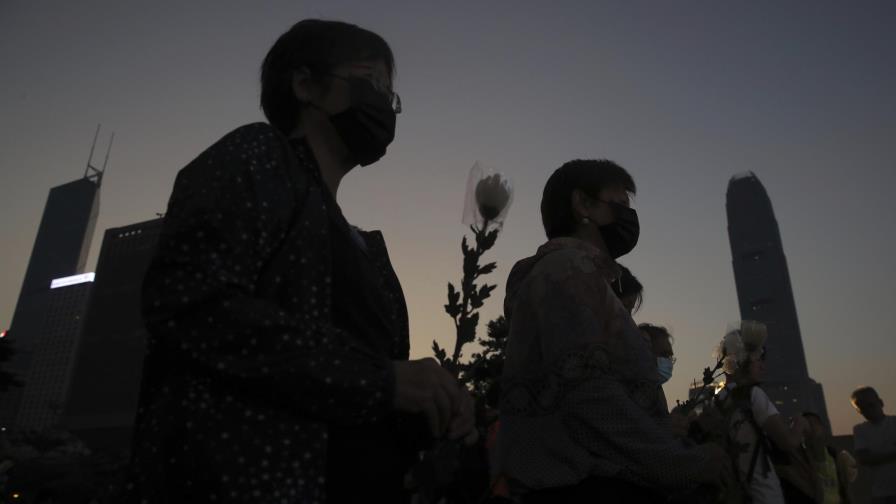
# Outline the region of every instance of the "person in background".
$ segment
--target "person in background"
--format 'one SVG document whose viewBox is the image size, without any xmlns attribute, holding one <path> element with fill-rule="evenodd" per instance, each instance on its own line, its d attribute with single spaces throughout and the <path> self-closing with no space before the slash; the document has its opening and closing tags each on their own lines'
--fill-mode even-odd
<svg viewBox="0 0 896 504">
<path fill-rule="evenodd" d="M 775 406 L 760 386 L 764 372 L 765 344 L 768 335 L 766 326 L 759 322 L 746 320 L 741 322 L 739 328 L 729 332 L 719 344 L 716 352 L 722 361 L 725 375 L 725 387 L 716 395 L 716 402 L 726 414 L 730 438 L 740 450 L 734 458 L 734 475 L 753 504 L 781 504 L 785 502 L 781 484 L 770 457 L 772 448 L 787 452 L 799 449 L 809 425 L 801 415 L 789 423 L 779 413 Z"/>
<path fill-rule="evenodd" d="M 630 197 L 635 191 L 634 181 L 626 170 L 609 160 L 573 160 L 556 169 L 546 183 L 541 204 L 542 220 L 548 239 L 533 256 L 517 262 L 508 277 L 504 311 L 510 325 L 501 390 L 501 423 L 494 460 L 496 473 L 506 475 L 515 495 L 520 495 L 523 503 L 600 502 L 604 503 L 655 502 L 670 489 L 717 481 L 728 459 L 719 446 L 687 447 L 660 424 L 668 414 L 657 407 L 659 380 L 654 353 L 610 285 L 621 276 L 615 260 L 636 246 L 640 230 L 636 211 L 630 207 Z"/>
<path fill-rule="evenodd" d="M 775 471 L 779 477 L 784 497 L 787 504 L 827 504 L 840 503 L 841 499 L 838 493 L 838 480 L 836 467 L 832 457 L 831 468 L 827 466 L 825 458 L 825 448 L 823 439 L 824 429 L 822 424 L 822 432 L 817 435 L 814 431 L 812 414 L 802 413 L 810 428 L 806 432 L 804 442 L 796 448 L 774 458 Z"/>
<path fill-rule="evenodd" d="M 660 384 L 665 383 L 671 378 L 676 360 L 672 346 L 672 337 L 667 328 L 660 326 L 647 323 L 642 323 L 637 326 L 650 341 L 651 349 L 656 359 L 657 370 L 660 377 Z"/>
<path fill-rule="evenodd" d="M 851 396 L 851 402 L 856 411 L 867 420 L 853 427 L 855 456 L 859 463 L 872 469 L 873 473 L 872 498 L 874 504 L 896 504 L 896 417 L 883 413 L 884 403 L 874 388 L 866 386 L 856 389 Z"/>
<path fill-rule="evenodd" d="M 621 264 L 616 263 L 620 271 L 619 277 L 615 281 L 611 282 L 611 288 L 616 295 L 631 315 L 638 311 L 643 301 L 643 286 L 640 282 L 631 272 L 628 268 Z"/>
<path fill-rule="evenodd" d="M 666 327 L 641 322 L 638 327 L 650 343 L 652 351 L 656 359 L 657 370 L 661 384 L 665 383 L 671 378 L 676 360 L 672 347 L 672 336 Z M 666 419 L 670 430 L 676 437 L 683 438 L 687 435 L 690 422 L 689 418 L 678 411 L 673 410 Z M 669 411 L 664 389 L 660 387 L 658 403 L 658 407 L 664 411 Z"/>
<path fill-rule="evenodd" d="M 804 412 L 803 416 L 807 419 L 810 427 L 806 436 L 805 447 L 813 463 L 824 496 L 818 501 L 824 504 L 850 504 L 849 486 L 855 478 L 856 472 L 853 466 L 855 462 L 846 451 L 842 451 L 838 454 L 835 448 L 830 445 L 830 436 L 826 427 L 820 416 L 813 412 Z"/>
</svg>

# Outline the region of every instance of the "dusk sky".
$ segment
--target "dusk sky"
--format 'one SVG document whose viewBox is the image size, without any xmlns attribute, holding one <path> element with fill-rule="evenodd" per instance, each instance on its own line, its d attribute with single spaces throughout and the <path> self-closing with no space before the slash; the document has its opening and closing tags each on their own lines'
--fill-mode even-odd
<svg viewBox="0 0 896 504">
<path fill-rule="evenodd" d="M 461 218 L 467 172 L 477 160 L 510 176 L 515 188 L 514 203 L 490 259 L 499 263 L 491 279 L 500 285 L 484 308 L 484 321 L 500 314 L 506 276 L 515 261 L 531 254 L 545 240 L 539 213 L 540 193 L 550 172 L 572 158 L 610 158 L 630 170 L 639 188 L 634 203 L 641 220 L 641 239 L 635 251 L 621 259 L 645 285 L 646 300 L 635 320 L 670 326 L 675 338 L 676 372 L 665 388 L 671 402 L 686 397 L 687 386 L 711 360 L 712 347 L 739 317 L 726 225 L 725 192 L 731 175 L 752 170 L 767 188 L 782 232 L 811 377 L 823 384 L 835 433 L 848 433 L 860 419 L 847 402 L 852 388 L 866 384 L 878 388 L 891 414 L 896 412 L 896 273 L 893 268 L 896 167 L 896 3 L 888 1 L 489 2 L 249 1 L 144 2 L 0 0 L 0 185 L 3 189 L 0 329 L 9 325 L 49 188 L 82 176 L 97 123 L 103 124 L 95 162 L 101 163 L 110 131 L 116 135 L 102 192 L 100 212 L 88 267 L 93 270 L 105 229 L 149 219 L 164 211 L 176 172 L 230 129 L 263 119 L 258 103 L 260 62 L 275 39 L 299 19 L 314 17 L 348 21 L 382 34 L 394 50 L 398 72 L 396 87 L 404 103 L 395 140 L 383 161 L 351 172 L 337 196 L 349 221 L 365 229 L 382 229 L 409 302 L 413 357 L 429 356 L 432 339 L 452 346 L 454 325 L 444 311 L 446 282 L 460 279 Z"/>
</svg>

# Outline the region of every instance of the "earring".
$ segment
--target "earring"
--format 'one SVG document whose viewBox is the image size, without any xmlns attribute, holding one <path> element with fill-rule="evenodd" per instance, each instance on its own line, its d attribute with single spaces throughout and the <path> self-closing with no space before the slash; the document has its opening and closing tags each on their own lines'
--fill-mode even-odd
<svg viewBox="0 0 896 504">
<path fill-rule="evenodd" d="M 586 224 L 586 225 L 590 223 L 590 219 L 588 217 L 584 217 L 582 220 L 582 224 Z"/>
</svg>

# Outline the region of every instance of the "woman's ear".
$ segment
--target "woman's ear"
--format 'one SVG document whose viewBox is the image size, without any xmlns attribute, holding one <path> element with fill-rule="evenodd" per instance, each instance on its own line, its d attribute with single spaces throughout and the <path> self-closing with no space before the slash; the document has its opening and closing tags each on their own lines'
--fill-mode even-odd
<svg viewBox="0 0 896 504">
<path fill-rule="evenodd" d="M 306 102 L 311 101 L 311 73 L 307 67 L 303 67 L 292 72 L 292 88 L 295 96 L 299 102 Z"/>
</svg>

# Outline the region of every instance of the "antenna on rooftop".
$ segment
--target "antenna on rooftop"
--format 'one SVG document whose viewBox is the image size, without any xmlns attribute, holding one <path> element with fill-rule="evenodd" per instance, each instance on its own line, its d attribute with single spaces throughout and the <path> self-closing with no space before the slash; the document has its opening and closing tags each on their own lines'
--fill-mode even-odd
<svg viewBox="0 0 896 504">
<path fill-rule="evenodd" d="M 92 164 L 93 156 L 101 125 L 99 123 L 97 127 L 84 174 L 84 178 L 94 181 L 97 185 L 101 184 L 103 176 L 107 166 L 112 145 L 114 138 L 114 132 L 111 134 L 107 150 L 102 169 L 97 168 Z"/>
</svg>

